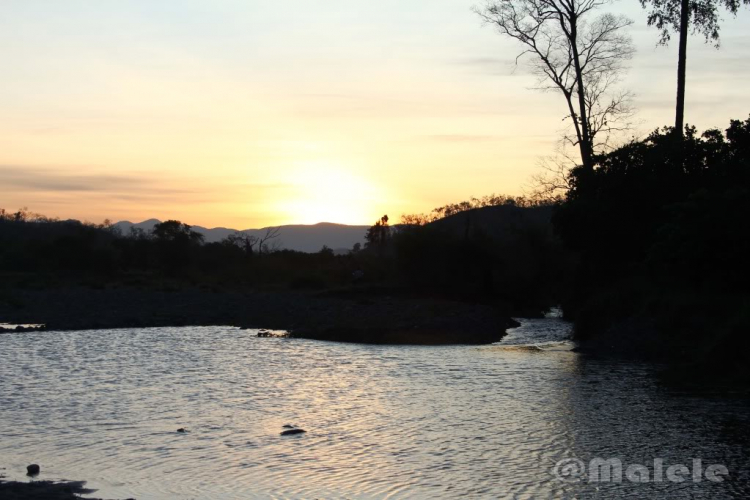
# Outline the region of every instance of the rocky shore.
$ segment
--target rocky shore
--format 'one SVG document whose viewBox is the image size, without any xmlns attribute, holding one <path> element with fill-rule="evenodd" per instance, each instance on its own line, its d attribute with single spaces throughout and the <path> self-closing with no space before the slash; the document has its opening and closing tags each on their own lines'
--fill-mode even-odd
<svg viewBox="0 0 750 500">
<path fill-rule="evenodd" d="M 294 337 L 322 340 L 375 343 L 418 344 L 478 344 L 494 342 L 501 339 L 506 329 L 516 325 L 511 318 L 492 306 L 385 292 L 365 293 L 360 291 L 316 292 L 293 292 L 209 291 L 196 288 L 169 290 L 154 290 L 123 287 L 97 289 L 82 287 L 52 289 L 4 289 L 0 295 L 0 322 L 15 324 L 44 324 L 46 330 L 72 330 L 180 326 L 232 325 L 247 328 L 287 329 Z M 7 333 L 15 330 L 0 330 Z"/>
</svg>

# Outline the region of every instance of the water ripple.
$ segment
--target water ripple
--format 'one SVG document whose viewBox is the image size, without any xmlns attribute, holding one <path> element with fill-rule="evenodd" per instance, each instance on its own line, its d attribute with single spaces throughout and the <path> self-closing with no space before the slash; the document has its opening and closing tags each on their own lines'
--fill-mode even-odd
<svg viewBox="0 0 750 500">
<path fill-rule="evenodd" d="M 649 366 L 605 363 L 569 353 L 569 326 L 555 318 L 525 321 L 500 344 L 482 347 L 408 347 L 366 346 L 254 337 L 256 332 L 225 327 L 138 329 L 0 335 L 0 466 L 8 476 L 18 478 L 28 462 L 42 463 L 44 478 L 83 478 L 103 496 L 157 499 L 334 498 L 622 498 L 713 498 L 749 496 L 747 443 L 716 431 L 726 422 L 747 430 L 747 403 L 719 398 L 711 399 L 669 392 L 655 384 Z M 729 466 L 733 481 L 675 487 L 662 484 L 567 484 L 556 481 L 550 472 L 557 460 L 573 456 L 588 460 L 600 456 L 642 463 L 657 457 L 683 464 L 696 456 Z M 306 429 L 308 433 L 284 438 L 278 435 L 286 423 Z"/>
</svg>

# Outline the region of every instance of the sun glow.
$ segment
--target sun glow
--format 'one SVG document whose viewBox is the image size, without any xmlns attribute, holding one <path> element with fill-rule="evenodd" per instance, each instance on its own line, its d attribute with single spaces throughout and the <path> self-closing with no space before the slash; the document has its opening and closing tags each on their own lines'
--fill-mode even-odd
<svg viewBox="0 0 750 500">
<path fill-rule="evenodd" d="M 304 224 L 313 224 L 321 222 L 334 222 L 346 224 L 360 224 L 373 218 L 375 213 L 374 206 L 383 195 L 383 190 L 374 182 L 355 174 L 331 161 L 302 161 L 293 170 L 292 174 L 288 176 L 287 181 L 294 186 L 294 197 L 279 203 L 278 209 L 288 220 Z"/>
</svg>

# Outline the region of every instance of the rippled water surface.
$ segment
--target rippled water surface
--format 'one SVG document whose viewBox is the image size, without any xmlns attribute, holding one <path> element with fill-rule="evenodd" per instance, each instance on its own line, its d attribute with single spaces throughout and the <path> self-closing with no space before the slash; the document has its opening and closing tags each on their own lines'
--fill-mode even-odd
<svg viewBox="0 0 750 500">
<path fill-rule="evenodd" d="M 651 366 L 599 361 L 568 351 L 567 326 L 557 319 L 526 320 L 501 343 L 492 346 L 414 347 L 368 346 L 256 337 L 254 331 L 220 327 L 0 334 L 0 469 L 0 473 L 18 479 L 28 463 L 40 463 L 43 479 L 85 479 L 104 498 L 157 499 L 346 498 L 749 498 L 747 404 L 743 398 L 673 391 L 657 384 Z M 560 482 L 551 472 L 558 460 L 575 457 L 587 462 L 595 457 L 618 458 L 625 464 L 652 464 L 655 457 L 669 464 L 692 464 L 693 457 L 727 466 L 730 476 L 724 483 L 700 482 L 622 483 Z M 306 428 L 306 435 L 280 437 L 284 423 Z"/>
</svg>

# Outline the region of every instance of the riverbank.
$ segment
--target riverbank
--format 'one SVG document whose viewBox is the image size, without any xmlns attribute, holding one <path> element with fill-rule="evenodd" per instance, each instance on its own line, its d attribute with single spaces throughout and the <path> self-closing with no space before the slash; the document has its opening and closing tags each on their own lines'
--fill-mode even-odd
<svg viewBox="0 0 750 500">
<path fill-rule="evenodd" d="M 665 376 L 672 382 L 696 385 L 750 387 L 750 342 L 746 333 L 750 327 L 750 300 L 748 296 L 699 293 L 688 290 L 648 290 L 637 293 L 623 293 L 622 289 L 601 294 L 578 311 L 573 319 L 577 351 L 600 356 L 637 359 L 660 363 L 665 366 Z"/>
<path fill-rule="evenodd" d="M 19 324 L 44 324 L 47 330 L 76 330 L 153 327 L 230 325 L 246 328 L 265 328 L 290 331 L 294 337 L 355 342 L 411 344 L 479 344 L 495 342 L 503 337 L 506 329 L 517 325 L 508 313 L 495 306 L 411 295 L 395 290 L 344 290 L 324 292 L 208 290 L 198 288 L 146 289 L 127 287 L 91 288 L 79 286 L 43 289 L 5 289 L 0 292 L 0 322 Z"/>
</svg>

